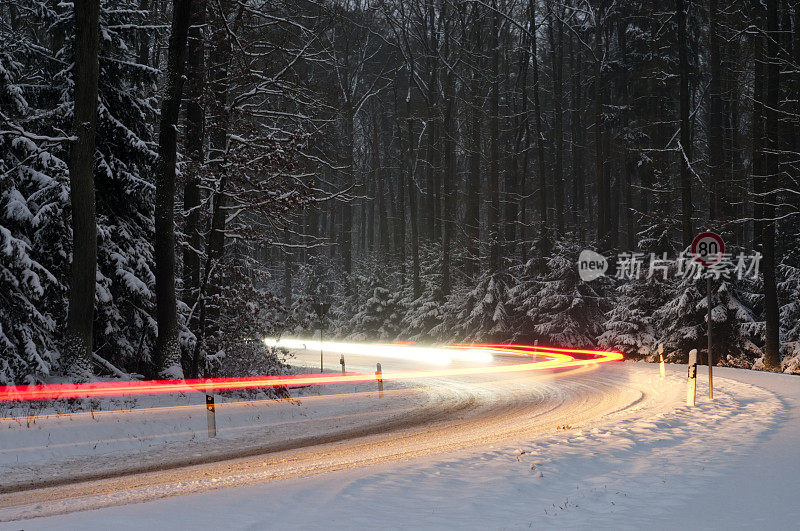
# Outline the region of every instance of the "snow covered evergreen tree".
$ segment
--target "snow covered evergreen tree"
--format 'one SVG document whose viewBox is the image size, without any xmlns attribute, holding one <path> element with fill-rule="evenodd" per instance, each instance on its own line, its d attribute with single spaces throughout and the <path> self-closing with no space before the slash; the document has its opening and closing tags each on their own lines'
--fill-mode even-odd
<svg viewBox="0 0 800 531">
<path fill-rule="evenodd" d="M 0 262 L 9 285 L 7 303 L 0 312 L 4 346 L 14 356 L 0 376 L 5 382 L 41 380 L 59 368 L 61 341 L 66 315 L 66 287 L 70 255 L 69 194 L 67 160 L 73 89 L 70 72 L 72 52 L 71 11 L 60 5 L 20 0 L 16 20 L 1 20 L 3 39 L 0 55 L 0 103 L 3 125 L 0 140 L 0 166 L 4 175 L 0 211 L 0 227 L 4 245 Z M 100 17 L 100 75 L 95 170 L 98 234 L 98 258 L 94 353 L 123 370 L 145 372 L 149 347 L 153 337 L 151 273 L 152 193 L 150 170 L 154 157 L 151 141 L 155 115 L 151 93 L 156 70 L 137 63 L 135 51 L 146 25 L 135 1 L 102 2 Z"/>
<path fill-rule="evenodd" d="M 515 327 L 516 337 L 523 338 L 527 341 L 538 340 L 542 343 L 576 347 L 593 345 L 602 328 L 608 306 L 605 292 L 610 291 L 610 282 L 606 277 L 589 282 L 583 282 L 578 275 L 577 260 L 581 249 L 578 243 L 565 239 L 555 241 L 552 252 L 547 261 L 544 276 L 535 273 L 537 267 L 536 258 L 525 265 L 524 279 L 512 292 L 514 310 L 517 321 Z"/>
<path fill-rule="evenodd" d="M 447 338 L 457 341 L 495 342 L 508 341 L 513 333 L 510 302 L 509 287 L 512 283 L 512 277 L 506 272 L 491 273 L 486 271 L 478 279 L 474 287 L 465 286 L 455 289 L 444 306 L 444 319 L 432 332 L 436 337 Z"/>
<path fill-rule="evenodd" d="M 752 279 L 719 278 L 712 280 L 712 335 L 714 346 L 715 364 L 745 367 L 750 367 L 761 352 L 755 341 L 759 334 L 763 332 L 763 324 L 758 321 L 754 310 L 759 300 Z M 693 259 L 684 253 L 684 265 L 677 263 L 670 267 L 669 274 L 675 280 L 667 284 L 665 289 L 666 303 L 655 311 L 657 340 L 664 343 L 666 359 L 685 362 L 690 349 L 697 348 L 700 353 L 707 352 L 707 300 L 706 277 L 695 274 L 683 274 L 678 268 L 687 268 Z"/>
<path fill-rule="evenodd" d="M 657 350 L 657 333 L 654 312 L 662 304 L 664 295 L 664 279 L 654 278 L 625 281 L 618 285 L 612 297 L 611 308 L 606 314 L 605 330 L 598 338 L 598 343 L 601 347 L 617 350 L 633 357 L 643 357 L 651 361 Z"/>
<path fill-rule="evenodd" d="M 370 340 L 391 341 L 398 336 L 400 319 L 402 314 L 398 291 L 386 274 L 381 271 L 375 271 L 362 289 L 364 293 L 359 311 L 353 316 L 354 331 L 349 337 L 360 340 Z"/>
</svg>

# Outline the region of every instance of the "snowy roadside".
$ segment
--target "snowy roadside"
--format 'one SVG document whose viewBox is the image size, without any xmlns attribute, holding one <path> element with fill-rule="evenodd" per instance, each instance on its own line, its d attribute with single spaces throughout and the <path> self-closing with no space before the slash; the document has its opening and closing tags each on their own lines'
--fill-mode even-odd
<svg viewBox="0 0 800 531">
<path fill-rule="evenodd" d="M 688 409 L 682 402 L 686 366 L 669 366 L 667 382 L 657 381 L 657 367 L 649 364 L 626 364 L 636 375 L 635 385 L 667 388 L 671 392 L 655 393 L 661 404 L 643 404 L 579 427 L 450 454 L 437 455 L 297 479 L 215 491 L 24 522 L 26 529 L 80 528 L 156 528 L 204 526 L 234 528 L 388 528 L 534 528 L 577 527 L 651 529 L 680 528 L 794 528 L 800 515 L 796 500 L 800 464 L 795 456 L 800 444 L 800 384 L 796 377 L 731 369 L 718 369 L 714 403 L 704 399 L 704 378 L 699 378 L 698 407 Z M 5 528 L 20 528 L 19 522 Z"/>
<path fill-rule="evenodd" d="M 290 390 L 291 397 L 284 399 L 248 399 L 216 396 L 217 438 L 208 439 L 205 399 L 202 393 L 143 396 L 132 399 L 94 399 L 92 410 L 63 412 L 64 404 L 51 403 L 34 410 L 19 406 L 0 412 L 0 488 L 37 483 L 55 478 L 81 477 L 87 473 L 112 474 L 150 466 L 154 468 L 193 459 L 221 457 L 233 451 L 245 452 L 273 442 L 328 435 L 344 428 L 353 429 L 376 424 L 381 420 L 446 401 L 448 397 L 438 389 L 412 389 L 397 383 L 388 384 L 384 399 L 378 400 L 375 384 L 369 382 L 346 386 L 297 388 Z"/>
</svg>

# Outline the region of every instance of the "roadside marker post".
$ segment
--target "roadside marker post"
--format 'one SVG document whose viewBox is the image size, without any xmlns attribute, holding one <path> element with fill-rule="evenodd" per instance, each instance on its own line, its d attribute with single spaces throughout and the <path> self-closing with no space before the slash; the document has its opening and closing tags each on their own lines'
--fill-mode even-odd
<svg viewBox="0 0 800 531">
<path fill-rule="evenodd" d="M 312 307 L 317 315 L 320 340 L 320 373 L 324 372 L 323 359 L 323 320 L 329 309 L 330 309 L 331 303 L 318 301 L 312 303 Z"/>
<path fill-rule="evenodd" d="M 346 373 L 345 366 L 345 361 L 344 356 L 342 353 L 340 357 L 341 373 L 344 375 Z"/>
<path fill-rule="evenodd" d="M 725 252 L 725 245 L 721 236 L 713 232 L 704 232 L 697 235 L 694 239 L 691 245 L 691 252 L 694 256 L 694 259 L 705 267 L 709 267 L 717 264 L 722 260 Z M 706 273 L 707 285 L 707 324 L 709 383 L 709 399 L 713 401 L 713 376 L 712 369 L 713 365 L 712 338 L 712 282 L 711 275 Z"/>
<path fill-rule="evenodd" d="M 216 437 L 217 430 L 216 429 L 215 412 L 215 408 L 214 395 L 207 393 L 206 396 L 207 421 L 208 433 L 208 437 L 212 438 Z"/>
<path fill-rule="evenodd" d="M 379 398 L 383 396 L 383 381 L 381 363 L 377 363 L 377 369 L 375 374 L 378 384 L 378 386 Z"/>
<path fill-rule="evenodd" d="M 661 379 L 665 379 L 665 364 L 663 356 L 663 344 L 659 344 L 658 347 L 658 351 L 660 358 L 660 377 Z"/>
<path fill-rule="evenodd" d="M 693 349 L 689 352 L 688 375 L 687 396 L 686 403 L 690 406 L 694 406 L 696 397 L 696 383 L 697 361 L 697 349 Z"/>
</svg>

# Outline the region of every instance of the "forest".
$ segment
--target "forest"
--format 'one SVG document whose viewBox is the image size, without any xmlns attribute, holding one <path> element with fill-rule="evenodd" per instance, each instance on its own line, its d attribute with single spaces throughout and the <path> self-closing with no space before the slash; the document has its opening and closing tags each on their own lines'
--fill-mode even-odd
<svg viewBox="0 0 800 531">
<path fill-rule="evenodd" d="M 685 362 L 692 347 L 706 355 L 707 314 L 712 317 L 714 361 L 721 365 L 800 373 L 800 3 L 790 0 L 203 0 L 0 0 L 0 385 L 115 378 L 273 375 L 288 369 L 262 338 L 283 335 L 379 341 L 452 342 L 520 342 L 620 350 L 629 358 L 654 361 L 660 344 L 668 361 Z M 712 278 L 710 312 L 704 277 L 682 274 L 681 261 L 697 232 L 720 233 L 734 265 L 737 256 L 760 257 L 757 270 Z M 578 256 L 586 249 L 610 258 L 609 274 L 588 282 L 579 277 Z M 646 274 L 654 259 L 672 260 L 659 274 Z M 631 261 L 641 260 L 642 275 L 628 275 Z M 331 306 L 322 317 L 313 309 L 320 301 Z"/>
</svg>

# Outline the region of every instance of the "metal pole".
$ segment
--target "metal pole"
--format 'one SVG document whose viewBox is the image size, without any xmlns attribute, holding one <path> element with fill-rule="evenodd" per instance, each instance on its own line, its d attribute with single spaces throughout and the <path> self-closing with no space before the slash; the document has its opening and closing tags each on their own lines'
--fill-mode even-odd
<svg viewBox="0 0 800 531">
<path fill-rule="evenodd" d="M 383 387 L 382 368 L 380 363 L 377 363 L 377 367 L 376 376 L 378 383 L 379 398 L 383 396 Z"/>
<path fill-rule="evenodd" d="M 324 372 L 323 365 L 323 348 L 322 337 L 323 339 L 322 332 L 322 318 L 320 317 L 319 327 L 320 341 L 320 373 Z"/>
<path fill-rule="evenodd" d="M 710 275 L 707 278 L 707 294 L 708 316 L 707 328 L 708 346 L 708 374 L 709 378 L 708 383 L 709 389 L 709 399 L 713 401 L 713 381 L 712 368 L 713 364 L 712 341 L 712 281 Z"/>
</svg>

